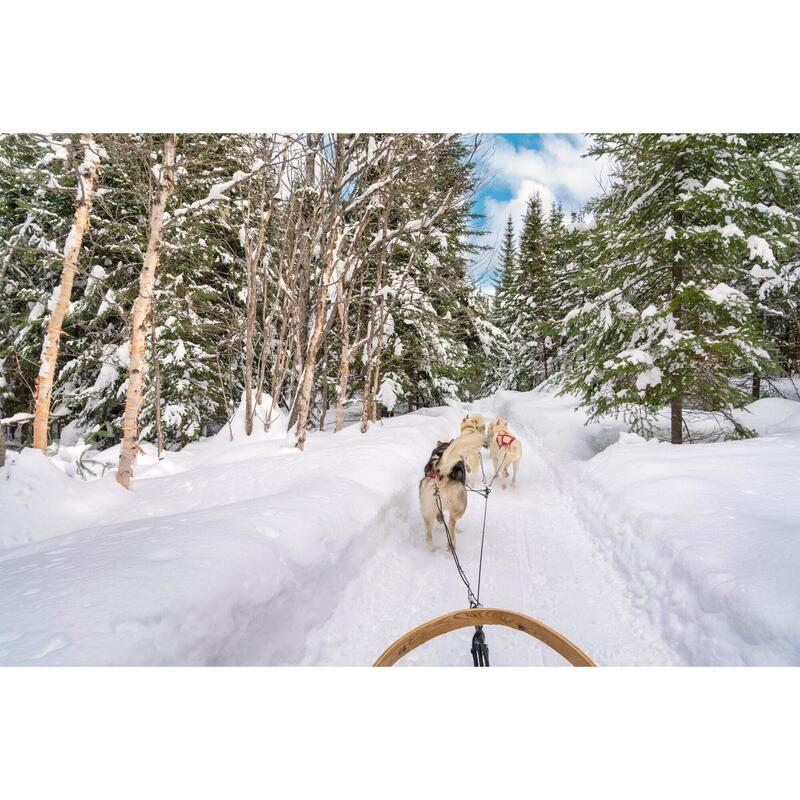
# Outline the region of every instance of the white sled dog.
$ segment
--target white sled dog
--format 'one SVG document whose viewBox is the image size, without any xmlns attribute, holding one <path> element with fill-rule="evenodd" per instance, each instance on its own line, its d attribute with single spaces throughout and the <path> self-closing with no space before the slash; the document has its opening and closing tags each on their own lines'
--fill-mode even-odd
<svg viewBox="0 0 800 800">
<path fill-rule="evenodd" d="M 425 473 L 419 485 L 420 506 L 425 528 L 425 541 L 428 546 L 432 547 L 432 526 L 435 520 L 444 523 L 443 513 L 450 517 L 447 523 L 454 550 L 456 546 L 456 525 L 464 514 L 467 506 L 466 474 L 464 459 L 483 443 L 483 433 L 472 432 L 463 435 L 449 442 L 438 442 L 425 468 Z M 441 505 L 441 513 L 436 498 L 437 488 Z"/>
<path fill-rule="evenodd" d="M 494 474 L 500 476 L 502 489 L 506 489 L 509 475 L 509 468 L 513 466 L 512 488 L 516 488 L 518 471 L 522 453 L 522 448 L 520 440 L 509 432 L 507 420 L 501 417 L 496 418 L 488 423 L 487 432 L 488 444 L 492 459 Z"/>
<path fill-rule="evenodd" d="M 474 451 L 466 455 L 465 459 L 467 471 L 466 480 L 467 485 L 471 488 L 476 488 L 478 480 L 478 474 L 480 471 L 480 456 L 481 446 L 487 446 L 485 435 L 486 424 L 482 415 L 475 413 L 464 417 L 460 424 L 460 431 L 461 435 L 468 433 L 480 433 L 484 438 L 480 446 L 476 447 Z"/>
</svg>

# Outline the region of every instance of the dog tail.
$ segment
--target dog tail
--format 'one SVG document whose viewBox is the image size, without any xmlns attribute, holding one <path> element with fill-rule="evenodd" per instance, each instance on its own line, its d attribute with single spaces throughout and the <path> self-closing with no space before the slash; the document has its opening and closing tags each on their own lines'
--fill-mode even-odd
<svg viewBox="0 0 800 800">
<path fill-rule="evenodd" d="M 439 462 L 438 467 L 440 474 L 448 476 L 450 472 L 460 459 L 480 449 L 483 443 L 484 435 L 476 432 L 465 434 L 455 439 L 443 453 Z"/>
</svg>

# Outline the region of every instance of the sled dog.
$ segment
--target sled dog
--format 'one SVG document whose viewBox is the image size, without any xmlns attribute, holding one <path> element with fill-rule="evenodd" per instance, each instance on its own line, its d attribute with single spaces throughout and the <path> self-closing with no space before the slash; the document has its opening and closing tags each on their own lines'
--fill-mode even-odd
<svg viewBox="0 0 800 800">
<path fill-rule="evenodd" d="M 520 440 L 509 432 L 507 420 L 501 417 L 496 418 L 488 423 L 487 436 L 489 448 L 492 459 L 494 474 L 500 477 L 502 489 L 506 489 L 509 475 L 509 468 L 513 467 L 512 489 L 516 487 L 519 464 L 522 454 L 522 449 Z"/>
<path fill-rule="evenodd" d="M 432 547 L 432 526 L 434 521 L 445 522 L 443 514 L 449 515 L 447 524 L 454 549 L 456 545 L 456 525 L 466 511 L 467 501 L 465 458 L 482 445 L 483 433 L 472 432 L 463 435 L 449 442 L 438 442 L 425 468 L 425 473 L 419 485 L 420 506 L 425 527 L 425 541 L 428 546 Z M 441 507 L 440 513 L 435 491 L 438 490 Z"/>
<path fill-rule="evenodd" d="M 473 452 L 467 454 L 465 458 L 466 467 L 467 471 L 466 480 L 467 485 L 472 488 L 476 488 L 478 480 L 478 475 L 480 471 L 480 454 L 481 446 L 487 446 L 486 438 Z M 461 435 L 468 433 L 479 433 L 485 437 L 485 421 L 482 415 L 475 413 L 464 417 L 460 425 L 460 431 Z"/>
</svg>

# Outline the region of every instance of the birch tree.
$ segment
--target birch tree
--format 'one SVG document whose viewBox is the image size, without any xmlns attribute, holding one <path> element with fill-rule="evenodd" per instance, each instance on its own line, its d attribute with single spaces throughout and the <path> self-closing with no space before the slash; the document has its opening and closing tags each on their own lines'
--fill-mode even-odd
<svg viewBox="0 0 800 800">
<path fill-rule="evenodd" d="M 73 283 L 84 236 L 89 224 L 93 197 L 97 188 L 99 161 L 97 146 L 91 134 L 85 134 L 80 138 L 84 149 L 83 160 L 77 169 L 78 183 L 76 194 L 73 222 L 65 243 L 61 280 L 53 298 L 53 305 L 41 353 L 40 366 L 36 382 L 35 415 L 33 426 L 33 447 L 43 450 L 47 449 L 50 408 L 63 322 L 69 310 Z"/>
<path fill-rule="evenodd" d="M 158 185 L 150 213 L 148 242 L 139 283 L 139 292 L 133 306 L 131 323 L 130 354 L 125 410 L 123 417 L 123 438 L 117 473 L 117 481 L 128 490 L 132 476 L 138 449 L 138 418 L 142 397 L 145 363 L 146 328 L 159 256 L 166 205 L 174 187 L 176 148 L 176 134 L 166 134 L 163 145 L 163 162 L 158 173 Z"/>
<path fill-rule="evenodd" d="M 300 451 L 304 449 L 311 393 L 314 382 L 316 361 L 322 337 L 330 292 L 331 277 L 338 259 L 338 249 L 342 241 L 338 234 L 341 211 L 341 198 L 345 153 L 343 136 L 338 134 L 335 138 L 333 159 L 334 163 L 334 173 L 328 199 L 330 210 L 325 221 L 327 233 L 322 267 L 317 288 L 314 317 L 306 351 L 305 362 L 298 392 L 298 407 L 296 441 L 296 446 Z"/>
</svg>

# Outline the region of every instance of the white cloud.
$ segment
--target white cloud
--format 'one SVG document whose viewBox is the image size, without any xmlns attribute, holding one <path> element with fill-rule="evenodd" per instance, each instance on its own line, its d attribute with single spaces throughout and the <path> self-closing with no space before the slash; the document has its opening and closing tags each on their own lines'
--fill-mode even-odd
<svg viewBox="0 0 800 800">
<path fill-rule="evenodd" d="M 494 141 L 493 151 L 488 158 L 488 168 L 493 174 L 493 184 L 510 192 L 512 198 L 502 201 L 489 197 L 484 202 L 487 229 L 491 232 L 487 242 L 491 247 L 497 243 L 510 213 L 514 223 L 515 233 L 519 233 L 522 218 L 529 196 L 538 191 L 542 199 L 546 211 L 554 200 L 561 201 L 566 214 L 583 206 L 589 198 L 601 191 L 601 182 L 609 173 L 606 159 L 582 158 L 589 146 L 589 138 L 583 135 L 543 134 L 539 149 L 517 147 L 508 140 L 498 136 Z"/>
</svg>

